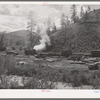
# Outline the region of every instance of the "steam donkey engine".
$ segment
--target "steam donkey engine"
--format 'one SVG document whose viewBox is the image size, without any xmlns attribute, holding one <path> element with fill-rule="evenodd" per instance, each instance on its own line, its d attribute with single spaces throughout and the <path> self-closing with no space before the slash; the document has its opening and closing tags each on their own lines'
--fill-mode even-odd
<svg viewBox="0 0 100 100">
<path fill-rule="evenodd" d="M 33 55 L 37 54 L 36 50 L 34 49 L 25 49 L 24 51 L 25 55 Z"/>
</svg>

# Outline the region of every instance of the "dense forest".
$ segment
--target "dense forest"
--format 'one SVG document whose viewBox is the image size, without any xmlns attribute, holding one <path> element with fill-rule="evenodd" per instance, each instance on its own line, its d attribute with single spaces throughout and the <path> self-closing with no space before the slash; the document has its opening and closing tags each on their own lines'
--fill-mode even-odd
<svg viewBox="0 0 100 100">
<path fill-rule="evenodd" d="M 78 23 L 74 23 L 76 24 L 69 25 L 69 27 L 64 28 L 66 29 L 60 30 L 50 37 L 51 38 L 52 46 L 52 51 L 57 52 L 59 52 L 63 50 L 70 50 L 74 52 L 90 52 L 92 50 L 98 50 L 100 47 L 100 30 L 99 32 L 100 23 L 96 24 L 98 23 L 95 24 L 94 22 L 93 24 L 89 23 L 84 23 L 82 24 Z"/>
</svg>

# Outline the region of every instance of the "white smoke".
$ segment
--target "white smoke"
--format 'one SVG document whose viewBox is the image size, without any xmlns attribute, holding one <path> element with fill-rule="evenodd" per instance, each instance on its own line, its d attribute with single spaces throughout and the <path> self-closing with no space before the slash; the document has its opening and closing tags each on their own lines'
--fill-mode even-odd
<svg viewBox="0 0 100 100">
<path fill-rule="evenodd" d="M 49 37 L 46 32 L 47 28 L 47 25 L 46 24 L 42 24 L 40 27 L 40 31 L 41 29 L 40 34 L 41 38 L 40 43 L 39 45 L 36 45 L 32 48 L 36 50 L 36 51 L 40 51 L 45 49 L 46 48 L 46 44 L 49 45 L 51 44 L 50 41 Z"/>
</svg>

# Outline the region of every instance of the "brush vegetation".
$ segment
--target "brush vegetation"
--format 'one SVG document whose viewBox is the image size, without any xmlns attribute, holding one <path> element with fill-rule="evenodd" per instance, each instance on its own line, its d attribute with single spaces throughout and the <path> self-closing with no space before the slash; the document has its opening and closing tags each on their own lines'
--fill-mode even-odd
<svg viewBox="0 0 100 100">
<path fill-rule="evenodd" d="M 61 68 L 52 67 L 44 65 L 36 64 L 38 63 L 33 62 L 27 65 L 23 65 L 19 66 L 16 64 L 17 61 L 15 57 L 13 56 L 0 56 L 0 77 L 1 81 L 0 84 L 0 88 L 5 89 L 5 88 L 22 89 L 54 89 L 55 87 L 55 83 L 59 82 L 66 83 L 71 83 L 71 86 L 74 88 L 76 88 L 83 85 L 89 85 L 93 86 L 94 89 L 99 89 L 100 87 L 100 70 L 96 71 L 83 70 L 75 69 L 71 69 L 60 67 Z M 29 81 L 26 83 L 22 83 L 24 84 L 23 86 L 19 86 L 15 83 L 8 85 L 7 79 L 6 81 L 4 77 L 9 76 L 11 75 L 15 75 L 23 77 L 24 80 L 24 77 L 31 77 Z"/>
</svg>

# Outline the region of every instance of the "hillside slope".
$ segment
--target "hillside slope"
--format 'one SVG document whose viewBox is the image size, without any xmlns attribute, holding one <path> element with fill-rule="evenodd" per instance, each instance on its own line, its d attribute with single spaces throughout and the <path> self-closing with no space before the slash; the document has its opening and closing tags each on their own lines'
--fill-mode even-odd
<svg viewBox="0 0 100 100">
<path fill-rule="evenodd" d="M 29 31 L 27 30 L 18 30 L 20 31 L 16 31 L 8 33 L 8 35 L 14 36 L 22 38 L 26 41 L 28 37 Z"/>
<path fill-rule="evenodd" d="M 57 32 L 53 35 L 50 37 L 52 46 L 51 51 L 57 52 L 61 52 L 63 50 L 72 50 L 74 52 L 90 52 L 92 50 L 96 50 L 100 49 L 100 31 L 99 26 L 100 28 L 100 23 L 85 23 L 79 24 L 81 23 L 74 23 L 76 24 L 72 24 L 67 27 L 66 28 L 61 30 Z"/>
</svg>

